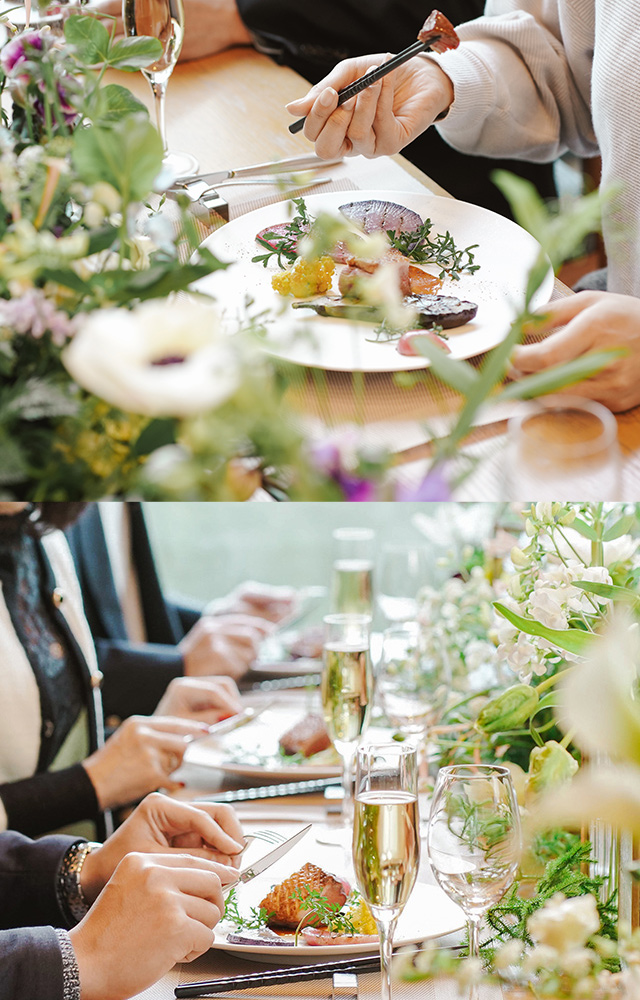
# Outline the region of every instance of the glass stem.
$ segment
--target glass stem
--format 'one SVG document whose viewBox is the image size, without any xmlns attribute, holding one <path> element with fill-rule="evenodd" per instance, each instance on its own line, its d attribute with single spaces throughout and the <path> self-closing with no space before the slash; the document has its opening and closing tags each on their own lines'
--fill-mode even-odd
<svg viewBox="0 0 640 1000">
<path fill-rule="evenodd" d="M 352 746 L 347 746 L 342 753 L 342 760 L 343 764 L 342 773 L 343 798 L 342 807 L 342 818 L 347 824 L 353 815 L 353 763 L 356 749 Z"/>
<path fill-rule="evenodd" d="M 398 916 L 385 915 L 380 916 L 376 913 L 376 922 L 378 929 L 380 944 L 381 974 L 381 991 L 380 996 L 381 1000 L 391 1000 L 391 968 L 393 944 L 393 939 Z"/>
<path fill-rule="evenodd" d="M 154 98 L 157 128 L 162 142 L 164 153 L 168 152 L 165 117 L 165 101 L 167 82 L 165 81 L 160 82 L 149 80 Z"/>
<path fill-rule="evenodd" d="M 480 937 L 480 929 L 482 921 L 482 917 L 477 915 L 469 916 L 468 923 L 469 951 L 469 957 L 475 959 L 479 959 Z M 472 983 L 469 988 L 468 1000 L 479 1000 L 479 991 L 477 983 Z"/>
</svg>

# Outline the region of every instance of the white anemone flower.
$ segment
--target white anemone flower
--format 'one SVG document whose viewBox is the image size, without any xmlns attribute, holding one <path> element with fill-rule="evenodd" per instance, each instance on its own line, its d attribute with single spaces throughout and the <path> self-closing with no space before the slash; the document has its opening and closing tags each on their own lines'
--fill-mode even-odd
<svg viewBox="0 0 640 1000">
<path fill-rule="evenodd" d="M 240 380 L 240 365 L 237 353 L 229 337 L 221 331 L 219 314 L 214 306 L 195 300 L 177 298 L 173 300 L 149 301 L 130 311 L 123 309 L 98 310 L 88 316 L 63 354 L 63 361 L 70 374 L 82 387 L 123 410 L 151 416 L 187 417 L 219 407 L 235 392 Z"/>
</svg>

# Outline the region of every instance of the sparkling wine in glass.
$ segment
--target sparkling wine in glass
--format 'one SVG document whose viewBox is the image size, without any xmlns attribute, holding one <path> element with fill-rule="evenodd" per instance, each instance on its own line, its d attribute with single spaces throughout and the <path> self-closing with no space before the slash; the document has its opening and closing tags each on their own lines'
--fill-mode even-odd
<svg viewBox="0 0 640 1000">
<path fill-rule="evenodd" d="M 149 81 L 154 98 L 157 126 L 164 149 L 163 168 L 174 179 L 196 172 L 198 168 L 197 159 L 188 153 L 168 151 L 165 116 L 165 102 L 167 85 L 180 54 L 184 33 L 184 10 L 182 0 L 123 0 L 123 16 L 125 31 L 128 36 L 146 35 L 158 39 L 162 45 L 162 54 L 141 72 Z"/>
<path fill-rule="evenodd" d="M 372 618 L 368 615 L 331 614 L 324 618 L 325 638 L 323 649 L 323 667 L 321 681 L 321 693 L 324 720 L 330 738 L 342 761 L 343 798 L 342 803 L 342 831 L 327 832 L 322 835 L 323 842 L 346 843 L 344 834 L 351 821 L 353 797 L 352 788 L 354 755 L 358 742 L 367 722 L 371 703 L 372 681 L 369 647 L 369 632 Z"/>
<path fill-rule="evenodd" d="M 373 530 L 365 528 L 340 528 L 333 531 L 333 536 L 335 556 L 333 564 L 331 592 L 331 607 L 334 612 L 345 614 L 371 614 L 373 606 L 373 544 L 375 536 Z"/>
<path fill-rule="evenodd" d="M 420 856 L 417 780 L 418 764 L 416 747 L 408 744 L 389 743 L 359 747 L 357 754 L 355 789 L 355 810 L 352 847 L 356 882 L 375 919 L 379 931 L 382 978 L 381 989 L 382 1000 L 391 1000 L 390 966 L 396 924 L 416 882 Z"/>
<path fill-rule="evenodd" d="M 494 765 L 456 765 L 440 769 L 435 787 L 427 835 L 429 857 L 435 878 L 446 894 L 462 908 L 468 920 L 470 957 L 478 957 L 480 927 L 486 911 L 500 900 L 515 878 L 521 853 L 521 836 L 519 810 L 510 772 L 506 767 Z"/>
</svg>

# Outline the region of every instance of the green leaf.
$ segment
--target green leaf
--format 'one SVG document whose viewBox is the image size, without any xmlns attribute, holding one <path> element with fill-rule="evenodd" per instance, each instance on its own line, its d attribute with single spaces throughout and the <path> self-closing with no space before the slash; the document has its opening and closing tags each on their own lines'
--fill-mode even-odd
<svg viewBox="0 0 640 1000">
<path fill-rule="evenodd" d="M 603 535 L 603 541 L 607 542 L 620 537 L 625 534 L 629 533 L 637 524 L 637 519 L 635 514 L 629 514 L 622 517 L 607 529 L 605 531 Z"/>
<path fill-rule="evenodd" d="M 602 351 L 592 352 L 567 362 L 523 378 L 511 383 L 501 390 L 497 398 L 501 401 L 517 399 L 528 399 L 558 391 L 565 387 L 591 377 L 600 372 L 616 359 L 628 353 L 626 348 L 612 348 Z"/>
<path fill-rule="evenodd" d="M 110 43 L 109 31 L 96 17 L 84 15 L 71 15 L 64 23 L 64 34 L 67 42 L 74 46 L 80 61 L 86 65 L 92 66 L 107 61 Z"/>
<path fill-rule="evenodd" d="M 28 476 L 28 465 L 23 454 L 23 450 L 14 438 L 2 436 L 0 440 L 0 486 L 8 486 L 25 480 Z"/>
<path fill-rule="evenodd" d="M 568 629 L 564 630 L 550 629 L 533 619 L 519 615 L 499 602 L 494 602 L 493 606 L 497 611 L 517 628 L 529 635 L 537 636 L 548 640 L 558 647 L 576 655 L 584 656 L 593 643 L 599 638 L 592 633 L 577 629 Z"/>
<path fill-rule="evenodd" d="M 158 448 L 175 443 L 176 437 L 177 422 L 174 418 L 153 419 L 143 430 L 132 447 L 132 454 L 136 457 L 144 456 L 150 454 Z"/>
<path fill-rule="evenodd" d="M 145 115 L 135 114 L 107 126 L 94 126 L 74 132 L 73 161 L 83 181 L 90 184 L 106 180 L 121 194 L 125 207 L 132 201 L 144 200 L 152 189 L 154 181 L 161 169 L 163 154 L 162 142 L 156 130 Z"/>
<path fill-rule="evenodd" d="M 436 344 L 427 337 L 415 339 L 414 343 L 417 351 L 431 362 L 431 366 L 435 374 L 462 395 L 467 396 L 471 392 L 479 377 L 477 371 L 465 361 L 453 359 Z"/>
<path fill-rule="evenodd" d="M 84 295 L 87 291 L 87 283 L 74 271 L 70 269 L 49 269 L 43 268 L 40 275 L 43 280 L 54 282 L 72 290 L 80 295 Z"/>
<path fill-rule="evenodd" d="M 160 41 L 155 38 L 144 36 L 121 38 L 110 47 L 107 60 L 108 65 L 114 68 L 127 71 L 134 71 L 146 68 L 160 58 L 163 50 Z"/>
<path fill-rule="evenodd" d="M 141 113 L 148 117 L 148 112 L 144 104 L 140 101 L 126 88 L 117 84 L 109 84 L 97 90 L 96 107 L 92 117 L 94 124 L 98 124 L 102 122 L 116 121 L 130 114 Z"/>
<path fill-rule="evenodd" d="M 578 533 L 592 541 L 597 542 L 598 540 L 598 536 L 594 528 L 581 519 L 576 517 L 570 526 L 579 532 Z"/>
<path fill-rule="evenodd" d="M 609 584 L 586 581 L 577 581 L 572 584 L 588 593 L 592 593 L 598 596 L 617 602 L 631 603 L 636 611 L 640 610 L 640 598 L 637 592 L 628 588 Z"/>
</svg>

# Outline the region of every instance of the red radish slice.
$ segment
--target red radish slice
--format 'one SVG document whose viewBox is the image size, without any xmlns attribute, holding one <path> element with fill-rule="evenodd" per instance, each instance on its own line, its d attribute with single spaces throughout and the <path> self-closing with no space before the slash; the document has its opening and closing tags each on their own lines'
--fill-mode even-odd
<svg viewBox="0 0 640 1000">
<path fill-rule="evenodd" d="M 447 354 L 452 353 L 447 343 L 433 331 L 424 332 L 414 331 L 410 331 L 401 336 L 396 346 L 398 353 L 404 356 L 422 356 L 416 345 L 427 339 L 431 341 L 443 350 Z"/>
</svg>

